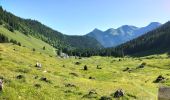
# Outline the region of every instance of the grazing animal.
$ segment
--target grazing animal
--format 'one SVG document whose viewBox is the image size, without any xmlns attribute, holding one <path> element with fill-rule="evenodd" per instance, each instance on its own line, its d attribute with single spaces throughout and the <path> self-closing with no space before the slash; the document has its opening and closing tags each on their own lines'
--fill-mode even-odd
<svg viewBox="0 0 170 100">
<path fill-rule="evenodd" d="M 4 90 L 3 89 L 3 82 L 1 78 L 0 80 L 0 91 Z"/>
</svg>

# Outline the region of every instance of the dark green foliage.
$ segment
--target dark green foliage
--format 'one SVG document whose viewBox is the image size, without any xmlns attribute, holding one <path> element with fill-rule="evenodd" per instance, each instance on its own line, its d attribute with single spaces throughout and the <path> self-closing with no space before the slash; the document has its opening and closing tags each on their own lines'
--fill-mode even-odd
<svg viewBox="0 0 170 100">
<path fill-rule="evenodd" d="M 12 26 L 6 25 L 5 24 L 5 29 L 6 27 L 9 31 L 14 32 L 14 30 Z"/>
<path fill-rule="evenodd" d="M 6 35 L 0 34 L 0 43 L 5 43 L 9 42 L 8 37 L 4 36 Z"/>
<path fill-rule="evenodd" d="M 10 42 L 16 45 L 21 46 L 21 43 L 16 41 L 16 40 L 11 39 Z"/>
<path fill-rule="evenodd" d="M 3 25 L 3 23 L 0 19 L 0 25 Z"/>
</svg>

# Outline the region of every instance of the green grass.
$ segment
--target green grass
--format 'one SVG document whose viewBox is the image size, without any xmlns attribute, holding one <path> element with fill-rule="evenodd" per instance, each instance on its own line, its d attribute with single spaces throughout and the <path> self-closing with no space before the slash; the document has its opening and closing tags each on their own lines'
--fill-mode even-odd
<svg viewBox="0 0 170 100">
<path fill-rule="evenodd" d="M 157 55 L 146 57 L 140 58 L 130 58 L 130 57 L 122 59 L 123 58 L 103 57 L 94 57 L 78 59 L 71 58 L 67 59 L 63 59 L 55 57 L 50 57 L 49 54 L 44 53 L 40 53 L 38 50 L 34 52 L 28 48 L 24 47 L 20 47 L 15 45 L 9 44 L 0 44 L 0 76 L 4 77 L 5 83 L 3 92 L 0 93 L 0 99 L 15 100 L 82 100 L 80 99 L 87 100 L 95 100 L 100 98 L 100 97 L 105 95 L 108 96 L 113 93 L 118 89 L 123 89 L 126 94 L 123 100 L 131 100 L 135 99 L 140 100 L 157 100 L 158 88 L 161 85 L 170 85 L 170 81 L 168 80 L 164 83 L 156 84 L 152 82 L 157 78 L 158 75 L 162 75 L 166 77 L 166 78 L 170 78 L 170 70 L 169 72 L 170 60 L 166 54 L 162 55 Z M 94 89 L 98 93 L 96 98 L 81 98 L 88 93 L 89 91 Z M 148 63 L 144 69 L 136 69 L 139 65 L 144 62 Z M 43 64 L 42 69 L 38 70 L 35 66 L 37 61 Z M 122 72 L 127 67 L 131 68 L 133 69 L 131 73 L 127 72 Z M 41 77 L 46 77 L 51 82 L 45 82 L 40 80 Z M 74 84 L 77 87 L 65 87 L 66 83 Z M 22 79 L 17 79 L 16 76 L 18 75 L 22 75 L 25 77 Z M 87 71 L 82 70 L 84 65 L 89 66 Z M 70 73 L 74 73 L 78 74 L 78 77 L 68 74 Z M 39 88 L 35 87 L 34 84 L 39 84 L 42 86 Z M 95 80 L 90 80 L 89 78 L 90 76 L 95 77 Z M 74 65 L 77 61 L 82 63 L 79 65 Z M 96 65 L 100 65 L 101 69 L 96 69 Z M 39 77 L 35 80 L 35 75 Z M 119 61 L 120 58 L 123 61 Z M 65 67 L 62 66 L 65 65 Z"/>
<path fill-rule="evenodd" d="M 36 48 L 34 49 L 38 51 L 39 51 L 43 53 L 47 53 L 53 56 L 55 55 L 55 49 L 51 46 L 48 44 L 44 42 L 29 35 L 27 36 L 17 31 L 13 32 L 8 31 L 8 30 L 1 25 L 0 28 L 0 33 L 6 35 L 9 39 L 13 39 L 16 40 L 16 41 L 21 43 L 21 45 L 30 49 Z M 46 48 L 46 50 L 43 50 L 44 45 Z"/>
<path fill-rule="evenodd" d="M 22 46 L 19 46 L 8 43 L 0 44 L 0 78 L 3 78 L 4 82 L 4 88 L 2 92 L 0 92 L 0 100 L 94 100 L 98 99 L 102 96 L 109 96 L 113 93 L 118 89 L 123 89 L 125 92 L 125 97 L 121 98 L 121 100 L 156 100 L 158 93 L 158 87 L 162 85 L 170 86 L 170 73 L 169 69 L 170 65 L 170 60 L 167 54 L 147 56 L 147 57 L 134 58 L 130 57 L 123 58 L 105 57 L 94 57 L 78 59 L 71 58 L 67 59 L 62 59 L 55 56 L 55 49 L 46 43 L 30 36 L 27 36 L 17 31 L 13 33 L 9 32 L 8 30 L 1 26 L 0 27 L 0 33 L 5 35 L 12 39 L 16 40 L 22 44 Z M 166 82 L 157 84 L 152 82 L 159 76 L 157 75 L 162 75 L 167 78 Z M 91 89 L 97 92 L 96 98 L 83 98 L 83 96 L 87 95 Z M 135 69 L 143 62 L 147 63 L 144 69 Z M 42 69 L 37 69 L 35 66 L 36 62 L 40 62 L 42 65 Z M 133 70 L 130 73 L 126 71 L 122 71 L 128 67 Z M 88 70 L 84 72 L 83 68 L 84 64 L 88 66 Z M 47 77 L 47 82 L 41 81 L 40 78 L 43 77 Z M 66 87 L 65 84 L 72 84 L 76 87 Z M 23 75 L 22 79 L 15 78 L 19 75 Z M 93 80 L 89 79 L 90 76 L 96 78 Z M 80 65 L 75 65 L 75 62 L 80 62 Z M 69 73 L 74 73 L 78 75 L 77 77 Z M 43 46 L 45 46 L 47 50 L 42 50 Z M 96 69 L 97 65 L 103 69 Z M 36 49 L 36 51 L 32 51 L 32 47 Z M 121 59 L 121 61 L 118 60 Z"/>
</svg>

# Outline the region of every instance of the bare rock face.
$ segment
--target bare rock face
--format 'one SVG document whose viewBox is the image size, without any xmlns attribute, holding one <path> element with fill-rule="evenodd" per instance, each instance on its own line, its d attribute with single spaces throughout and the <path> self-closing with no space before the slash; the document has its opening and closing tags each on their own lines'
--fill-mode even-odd
<svg viewBox="0 0 170 100">
<path fill-rule="evenodd" d="M 4 80 L 0 79 L 0 91 L 4 90 L 3 89 L 3 81 Z"/>
</svg>

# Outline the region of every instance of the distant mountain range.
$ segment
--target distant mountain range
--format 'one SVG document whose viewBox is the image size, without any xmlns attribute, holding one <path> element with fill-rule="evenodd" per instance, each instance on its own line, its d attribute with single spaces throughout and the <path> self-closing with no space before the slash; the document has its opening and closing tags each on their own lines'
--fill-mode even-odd
<svg viewBox="0 0 170 100">
<path fill-rule="evenodd" d="M 135 26 L 129 25 L 124 25 L 116 29 L 112 28 L 109 29 L 105 31 L 102 31 L 96 28 L 97 29 L 95 29 L 91 32 L 86 35 L 94 38 L 101 44 L 105 47 L 114 47 L 119 45 L 136 38 L 142 35 L 159 27 L 160 25 L 161 27 L 161 23 L 157 22 L 153 22 L 151 23 L 145 27 L 141 27 L 141 28 Z"/>
<path fill-rule="evenodd" d="M 124 54 L 133 55 L 141 56 L 145 56 L 154 54 L 169 53 L 170 53 L 170 45 L 169 47 L 170 41 L 170 21 L 162 25 L 158 28 L 149 32 L 148 33 L 141 36 L 137 38 L 116 47 L 118 49 L 122 49 L 124 52 Z"/>
</svg>

